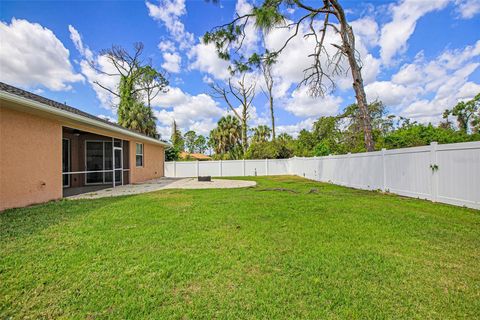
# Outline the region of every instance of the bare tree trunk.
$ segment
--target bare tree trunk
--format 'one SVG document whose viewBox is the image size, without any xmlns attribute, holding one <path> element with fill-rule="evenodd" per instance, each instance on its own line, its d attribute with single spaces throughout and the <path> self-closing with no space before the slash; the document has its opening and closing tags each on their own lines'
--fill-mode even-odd
<svg viewBox="0 0 480 320">
<path fill-rule="evenodd" d="M 242 125 L 242 144 L 243 148 L 244 156 L 247 151 L 248 147 L 248 139 L 247 132 L 248 128 L 247 127 L 248 111 L 246 106 L 248 106 L 247 101 L 245 96 L 244 98 L 244 102 L 242 110 L 242 117 L 241 121 Z"/>
<path fill-rule="evenodd" d="M 366 95 L 364 89 L 363 79 L 361 73 L 361 69 L 355 56 L 356 52 L 355 45 L 355 39 L 353 31 L 351 27 L 347 22 L 343 9 L 338 3 L 337 1 L 332 1 L 333 6 L 337 12 L 337 17 L 341 25 L 340 33 L 342 38 L 343 46 L 342 50 L 346 56 L 347 56 L 351 71 L 353 80 L 353 88 L 355 92 L 357 103 L 360 113 L 364 134 L 364 141 L 367 152 L 370 152 L 375 150 L 371 124 L 371 118 L 368 109 L 368 105 Z"/>
<path fill-rule="evenodd" d="M 244 156 L 247 151 L 248 147 L 247 127 L 247 125 L 246 121 L 242 119 L 242 145 L 244 154 Z"/>
<path fill-rule="evenodd" d="M 267 97 L 269 101 L 270 113 L 271 117 L 272 133 L 272 141 L 274 141 L 276 136 L 275 131 L 274 107 L 273 102 L 273 86 L 274 82 L 272 74 L 272 61 L 263 61 L 261 65 L 261 69 L 263 73 L 264 78 L 266 85 L 266 90 L 262 89 L 264 93 Z"/>
<path fill-rule="evenodd" d="M 248 85 L 245 84 L 245 74 L 238 82 L 238 86 L 231 83 L 231 79 L 227 80 L 229 85 L 227 89 L 214 83 L 209 86 L 213 89 L 211 96 L 216 99 L 223 99 L 235 116 L 240 121 L 242 128 L 242 147 L 244 154 L 248 148 L 248 138 L 247 134 L 248 130 L 248 126 L 247 122 L 249 117 L 249 109 L 253 99 L 255 96 L 255 83 Z M 241 113 L 236 110 L 229 97 L 236 99 L 241 105 Z"/>
<path fill-rule="evenodd" d="M 274 141 L 276 139 L 275 126 L 274 110 L 273 105 L 273 96 L 270 94 L 269 100 L 270 106 L 271 119 L 272 129 L 272 141 Z"/>
</svg>

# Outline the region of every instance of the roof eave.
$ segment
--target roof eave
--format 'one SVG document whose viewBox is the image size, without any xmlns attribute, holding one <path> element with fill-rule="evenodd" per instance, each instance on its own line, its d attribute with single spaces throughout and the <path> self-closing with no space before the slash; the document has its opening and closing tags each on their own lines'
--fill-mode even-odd
<svg viewBox="0 0 480 320">
<path fill-rule="evenodd" d="M 57 108 L 23 97 L 10 93 L 4 91 L 0 91 L 0 98 L 26 106 L 31 107 L 31 108 L 49 113 L 82 123 L 111 131 L 128 136 L 144 141 L 148 141 L 148 142 L 161 145 L 167 147 L 171 147 L 172 145 L 168 143 L 130 131 L 130 130 L 114 126 L 104 122 L 86 117 L 81 115 Z"/>
</svg>

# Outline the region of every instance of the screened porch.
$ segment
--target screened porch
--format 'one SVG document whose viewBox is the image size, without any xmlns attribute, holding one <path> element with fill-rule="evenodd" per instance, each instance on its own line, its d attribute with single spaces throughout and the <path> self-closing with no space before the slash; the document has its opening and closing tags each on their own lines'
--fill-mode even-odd
<svg viewBox="0 0 480 320">
<path fill-rule="evenodd" d="M 71 128 L 63 127 L 62 146 L 62 164 L 63 196 L 65 197 L 122 185 L 129 183 L 129 172 L 130 168 L 129 157 L 129 141 L 128 141 Z"/>
</svg>

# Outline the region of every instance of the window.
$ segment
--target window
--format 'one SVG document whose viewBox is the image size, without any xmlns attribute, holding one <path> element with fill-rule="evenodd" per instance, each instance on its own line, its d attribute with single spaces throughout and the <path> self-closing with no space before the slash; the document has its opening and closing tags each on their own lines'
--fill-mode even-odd
<svg viewBox="0 0 480 320">
<path fill-rule="evenodd" d="M 136 146 L 136 166 L 139 167 L 143 167 L 144 163 L 143 162 L 143 158 L 144 154 L 143 149 L 143 144 L 137 143 Z"/>
</svg>

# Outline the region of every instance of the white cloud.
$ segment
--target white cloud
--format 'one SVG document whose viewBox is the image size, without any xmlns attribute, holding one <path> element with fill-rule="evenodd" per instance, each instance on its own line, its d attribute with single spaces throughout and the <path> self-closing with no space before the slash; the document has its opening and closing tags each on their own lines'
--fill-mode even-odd
<svg viewBox="0 0 480 320">
<path fill-rule="evenodd" d="M 313 62 L 311 55 L 315 49 L 316 42 L 313 36 L 307 37 L 306 35 L 310 33 L 309 25 L 305 23 L 300 26 L 298 35 L 290 41 L 288 45 L 282 52 L 273 68 L 273 74 L 276 79 L 275 92 L 276 97 L 285 97 L 291 88 L 303 80 L 305 76 L 304 70 L 312 66 Z M 377 46 L 379 35 L 378 25 L 371 17 L 366 17 L 361 19 L 353 21 L 352 23 L 356 37 L 356 48 L 361 58 L 363 66 L 362 71 L 365 84 L 375 81 L 380 69 L 380 60 L 375 58 L 367 49 Z M 279 50 L 285 43 L 285 41 L 296 31 L 292 28 L 276 28 L 266 35 L 265 40 L 266 48 L 272 51 Z M 336 85 L 342 90 L 351 89 L 352 82 L 347 61 L 343 59 L 340 65 L 342 70 L 341 74 L 333 76 Z M 331 58 L 338 50 L 330 44 L 340 44 L 342 39 L 331 29 L 329 29 L 326 35 L 325 42 L 325 47 Z M 326 73 L 332 75 L 333 70 L 327 60 L 327 56 L 322 53 L 321 58 L 322 64 Z M 326 78 L 324 82 L 327 86 L 330 84 Z M 320 28 L 319 21 L 315 27 Z"/>
<path fill-rule="evenodd" d="M 106 90 L 98 86 L 95 82 L 97 82 L 114 92 L 117 90 L 120 78 L 119 76 L 113 76 L 108 74 L 117 74 L 118 72 L 109 60 L 104 56 L 95 56 L 88 46 L 85 45 L 80 34 L 73 26 L 69 25 L 70 37 L 83 59 L 79 62 L 82 74 L 86 77 L 88 82 L 95 92 L 97 97 L 101 103 L 102 107 L 114 111 L 119 101 L 118 97 L 117 97 Z M 90 63 L 95 63 L 95 68 L 92 67 Z"/>
<path fill-rule="evenodd" d="M 412 0 L 404 0 L 399 3 L 389 6 L 393 16 L 391 21 L 382 27 L 381 34 L 379 42 L 380 46 L 380 52 L 382 60 L 385 64 L 390 64 L 396 55 L 406 50 L 408 40 L 415 30 L 416 24 L 419 19 L 426 14 L 433 11 L 442 9 L 448 4 L 449 0 L 424 1 Z"/>
<path fill-rule="evenodd" d="M 366 48 L 370 48 L 376 46 L 379 40 L 380 34 L 379 26 L 373 17 L 362 17 L 362 18 L 355 20 L 350 23 L 354 31 L 356 38 L 356 44 L 357 50 L 360 50 L 360 47 Z M 366 51 L 364 48 L 362 51 Z"/>
<path fill-rule="evenodd" d="M 172 41 L 168 40 L 163 40 L 165 41 L 161 41 L 158 45 L 158 49 L 163 52 L 175 52 L 176 50 L 175 44 Z"/>
<path fill-rule="evenodd" d="M 317 97 L 319 98 L 311 97 L 308 93 L 308 88 L 302 87 L 297 89 L 292 92 L 291 97 L 283 108 L 296 116 L 303 117 L 311 117 L 328 116 L 337 114 L 340 106 L 342 102 L 342 98 L 337 96 L 327 95 L 323 97 Z"/>
<path fill-rule="evenodd" d="M 453 69 L 457 68 L 467 61 L 473 58 L 480 57 L 480 39 L 475 44 L 470 46 L 466 46 L 465 48 L 461 49 L 452 50 L 443 52 L 438 58 L 440 62 L 444 67 L 449 69 Z"/>
<path fill-rule="evenodd" d="M 311 130 L 313 126 L 313 123 L 317 120 L 314 118 L 308 118 L 306 119 L 301 121 L 295 124 L 287 125 L 278 125 L 276 126 L 276 130 L 277 134 L 286 133 L 294 137 L 297 137 L 299 133 L 302 129 Z"/>
<path fill-rule="evenodd" d="M 409 87 L 389 81 L 377 81 L 370 84 L 365 87 L 365 92 L 366 92 L 368 101 L 371 102 L 375 100 L 380 100 L 388 106 L 396 106 L 401 104 L 406 101 L 410 101 L 416 97 L 416 95 L 420 93 L 421 89 L 417 88 Z"/>
<path fill-rule="evenodd" d="M 410 85 L 418 82 L 422 80 L 422 75 L 418 65 L 414 64 L 405 64 L 407 65 L 403 65 L 397 73 L 393 75 L 392 80 L 393 83 L 403 85 Z"/>
<path fill-rule="evenodd" d="M 455 0 L 455 4 L 457 5 L 457 11 L 460 15 L 460 17 L 464 19 L 468 19 L 472 18 L 477 14 L 480 12 L 480 0 Z"/>
<path fill-rule="evenodd" d="M 114 117 L 107 115 L 99 114 L 101 115 L 97 115 L 97 117 L 102 118 L 100 119 L 106 120 L 113 123 L 117 123 L 117 121 L 116 117 Z"/>
<path fill-rule="evenodd" d="M 84 80 L 82 75 L 75 73 L 70 62 L 69 57 L 70 53 L 52 31 L 44 27 L 37 23 L 32 23 L 26 20 L 12 18 L 10 25 L 0 21 L 0 42 L 1 46 L 0 55 L 0 80 L 15 85 L 30 87 L 43 86 L 53 91 L 67 90 L 71 89 L 71 83 L 79 82 Z"/>
<path fill-rule="evenodd" d="M 180 88 L 176 87 L 170 87 L 172 86 L 168 87 L 168 91 L 166 93 L 157 95 L 153 101 L 152 100 L 152 105 L 155 107 L 168 108 L 187 103 L 188 99 L 188 95 L 183 92 Z"/>
<path fill-rule="evenodd" d="M 259 125 L 269 125 L 270 123 L 270 117 L 264 114 L 259 114 L 256 107 L 254 105 L 250 105 L 248 109 L 248 117 L 247 121 L 248 125 L 250 128 L 255 127 Z M 228 108 L 223 115 L 223 116 L 228 115 L 235 116 L 234 112 L 230 109 Z M 238 114 L 242 113 L 243 108 L 240 104 L 239 106 L 235 108 L 235 109 Z"/>
<path fill-rule="evenodd" d="M 369 84 L 365 88 L 369 101 L 378 98 L 403 116 L 413 118 L 418 121 L 425 122 L 438 122 L 441 118 L 441 114 L 445 109 L 453 107 L 458 101 L 470 99 L 480 91 L 480 85 L 468 79 L 480 67 L 480 40 L 473 45 L 467 46 L 461 49 L 447 50 L 438 55 L 435 59 L 427 61 L 422 53 L 418 54 L 412 63 L 404 64 L 397 73 L 392 76 L 391 81 L 379 81 Z"/>
<path fill-rule="evenodd" d="M 229 62 L 219 58 L 216 51 L 214 44 L 204 44 L 202 41 L 192 48 L 188 54 L 189 59 L 194 62 L 192 62 L 189 67 L 191 69 L 197 70 L 208 73 L 214 77 L 214 78 L 224 80 L 228 78 L 229 74 L 228 70 Z"/>
<path fill-rule="evenodd" d="M 161 66 L 166 70 L 172 73 L 180 73 L 181 57 L 178 53 L 173 53 L 165 52 L 163 55 L 164 62 Z"/>
<path fill-rule="evenodd" d="M 97 97 L 101 103 L 102 107 L 109 109 L 114 111 L 119 102 L 119 98 L 97 85 L 95 81 L 101 84 L 105 87 L 115 92 L 117 91 L 120 79 L 120 76 L 112 76 L 99 72 L 92 67 L 87 60 L 82 60 L 80 63 L 82 73 L 87 79 L 92 88 L 95 92 Z M 106 73 L 113 74 L 117 73 L 117 70 L 105 56 L 98 56 L 94 58 L 94 62 L 99 70 Z"/>
<path fill-rule="evenodd" d="M 193 34 L 186 31 L 184 24 L 180 21 L 180 17 L 186 14 L 185 0 L 160 0 L 158 6 L 148 1 L 146 3 L 150 16 L 155 20 L 163 23 L 173 39 L 179 43 L 181 49 L 185 49 L 191 47 L 194 42 L 194 38 Z"/>
<path fill-rule="evenodd" d="M 166 128 L 171 127 L 174 119 L 179 127 L 184 132 L 191 129 L 196 131 L 197 133 L 207 135 L 210 130 L 214 128 L 217 120 L 225 113 L 211 97 L 205 94 L 193 95 L 184 92 L 180 89 L 175 87 L 170 87 L 168 93 L 157 96 L 152 105 L 156 108 L 155 113 L 161 125 L 160 130 L 167 132 Z"/>
<path fill-rule="evenodd" d="M 77 30 L 71 25 L 68 26 L 68 27 L 70 34 L 70 38 L 81 55 L 83 56 L 89 61 L 93 59 L 93 53 L 89 48 L 84 46 L 83 43 L 81 36 Z"/>
<path fill-rule="evenodd" d="M 242 55 L 248 56 L 255 52 L 256 52 L 259 40 L 260 40 L 259 33 L 255 25 L 255 21 L 252 16 L 247 22 L 244 29 L 244 36 L 241 40 L 241 47 L 239 51 Z M 238 0 L 235 7 L 235 17 L 245 15 L 251 13 L 254 7 L 246 0 Z"/>
<path fill-rule="evenodd" d="M 480 92 L 480 85 L 476 83 L 472 82 L 466 82 L 458 91 L 456 97 L 460 100 L 469 100 Z"/>
</svg>

